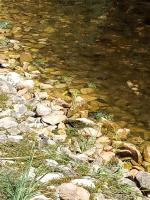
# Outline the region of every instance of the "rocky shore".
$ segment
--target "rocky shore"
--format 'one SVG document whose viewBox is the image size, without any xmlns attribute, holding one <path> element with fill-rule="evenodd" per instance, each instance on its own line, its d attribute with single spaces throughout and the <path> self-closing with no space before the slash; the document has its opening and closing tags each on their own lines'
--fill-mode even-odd
<svg viewBox="0 0 150 200">
<path fill-rule="evenodd" d="M 2 68 L 0 75 L 0 155 L 1 176 L 8 172 L 10 177 L 15 174 L 17 177 L 28 165 L 28 161 L 31 160 L 27 176 L 29 182 L 36 178 L 38 181 L 38 189 L 30 199 L 33 200 L 50 200 L 54 199 L 63 200 L 87 200 L 91 199 L 98 200 L 136 199 L 140 200 L 149 199 L 150 183 L 150 146 L 148 142 L 140 149 L 126 140 L 130 130 L 125 128 L 121 128 L 111 120 L 102 117 L 98 120 L 91 120 L 88 116 L 87 110 L 80 112 L 80 108 L 87 103 L 78 95 L 71 100 L 65 101 L 59 98 L 51 98 L 48 93 L 51 85 L 41 83 L 37 85 L 33 78 L 35 72 L 28 74 L 28 78 L 15 72 Z M 1 185 L 2 189 L 1 198 L 7 199 L 7 196 L 3 190 L 4 189 Z M 112 138 L 109 137 L 111 132 Z M 74 112 L 78 109 L 78 113 Z"/>
</svg>

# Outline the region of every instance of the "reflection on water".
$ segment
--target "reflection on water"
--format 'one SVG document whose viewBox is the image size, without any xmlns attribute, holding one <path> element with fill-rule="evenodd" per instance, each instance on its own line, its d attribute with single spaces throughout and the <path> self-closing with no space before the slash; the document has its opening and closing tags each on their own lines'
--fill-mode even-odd
<svg viewBox="0 0 150 200">
<path fill-rule="evenodd" d="M 22 1 L 18 0 L 2 0 L 2 9 L 1 18 L 6 19 L 11 21 L 13 25 L 12 31 L 8 37 L 19 40 L 23 44 L 23 48 L 32 52 L 35 62 L 33 62 L 43 68 L 47 68 L 56 69 L 56 71 L 61 71 L 64 77 L 71 76 L 72 80 L 69 88 L 76 88 L 80 89 L 87 86 L 90 83 L 96 87 L 96 92 L 92 94 L 100 103 L 104 103 L 108 105 L 105 109 L 114 114 L 115 120 L 121 122 L 127 122 L 128 126 L 132 129 L 134 133 L 147 134 L 150 129 L 150 79 L 149 54 L 150 50 L 149 45 L 149 38 L 150 28 L 148 23 L 144 25 L 142 24 L 147 21 L 143 16 L 137 13 L 132 14 L 129 8 L 128 12 L 120 13 L 113 9 L 106 9 L 106 1 L 92 1 L 88 0 L 83 2 L 79 1 L 65 1 L 31 0 Z M 60 78 L 60 76 L 48 73 L 46 74 L 42 73 L 41 80 L 48 80 L 52 78 Z M 145 139 L 149 139 L 149 136 L 146 134 Z M 107 7 L 113 7 L 108 4 Z"/>
</svg>

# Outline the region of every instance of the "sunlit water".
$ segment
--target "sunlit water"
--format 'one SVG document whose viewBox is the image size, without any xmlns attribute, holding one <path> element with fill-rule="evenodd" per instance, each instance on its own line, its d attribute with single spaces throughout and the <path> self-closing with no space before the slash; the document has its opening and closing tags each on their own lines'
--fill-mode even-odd
<svg viewBox="0 0 150 200">
<path fill-rule="evenodd" d="M 46 81 L 52 78 L 58 79 L 63 82 L 71 77 L 69 88 L 76 88 L 80 89 L 84 87 L 95 87 L 95 92 L 89 95 L 95 97 L 98 102 L 107 104 L 107 106 L 102 108 L 108 112 L 114 114 L 114 120 L 121 124 L 131 128 L 133 135 L 141 135 L 145 140 L 150 139 L 150 78 L 149 55 L 150 50 L 149 45 L 149 24 L 144 25 L 140 20 L 140 16 L 136 15 L 126 18 L 125 14 L 121 14 L 109 9 L 104 9 L 106 5 L 99 1 L 86 1 L 82 2 L 76 1 L 64 1 L 28 0 L 24 1 L 16 0 L 1 0 L 3 7 L 1 4 L 1 18 L 6 19 L 11 21 L 13 25 L 13 31 L 8 38 L 19 40 L 27 51 L 32 52 L 36 65 L 37 63 L 43 68 L 49 68 L 53 71 L 60 71 L 61 76 L 55 75 L 48 73 L 41 75 L 41 80 Z M 139 20 L 134 21 L 138 16 Z M 22 52 L 19 49 L 18 53 Z"/>
</svg>

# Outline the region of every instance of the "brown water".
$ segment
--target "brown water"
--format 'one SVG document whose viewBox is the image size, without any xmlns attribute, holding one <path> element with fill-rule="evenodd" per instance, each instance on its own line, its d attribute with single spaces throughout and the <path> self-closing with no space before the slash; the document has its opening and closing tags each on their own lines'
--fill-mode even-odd
<svg viewBox="0 0 150 200">
<path fill-rule="evenodd" d="M 12 24 L 12 29 L 8 36 L 9 39 L 15 39 L 20 41 L 23 49 L 15 50 L 16 54 L 24 50 L 31 52 L 33 56 L 33 63 L 40 69 L 51 69 L 49 70 L 43 70 L 40 79 L 45 82 L 51 79 L 58 79 L 60 83 L 69 82 L 67 87 L 80 89 L 84 87 L 93 87 L 95 91 L 89 97 L 95 97 L 96 101 L 100 103 L 98 110 L 103 109 L 110 113 L 114 113 L 114 120 L 121 124 L 130 128 L 133 134 L 142 136 L 145 140 L 150 139 L 150 68 L 149 63 L 150 59 L 149 54 L 150 51 L 149 40 L 150 27 L 147 19 L 140 10 L 136 13 L 130 8 L 121 12 L 115 9 L 105 9 L 104 1 L 69 1 L 65 1 L 29 0 L 24 1 L 16 0 L 1 0 L 1 19 L 9 20 Z M 14 50 L 1 49 L 2 53 L 7 54 L 12 53 Z M 62 93 L 66 89 L 61 89 Z"/>
</svg>

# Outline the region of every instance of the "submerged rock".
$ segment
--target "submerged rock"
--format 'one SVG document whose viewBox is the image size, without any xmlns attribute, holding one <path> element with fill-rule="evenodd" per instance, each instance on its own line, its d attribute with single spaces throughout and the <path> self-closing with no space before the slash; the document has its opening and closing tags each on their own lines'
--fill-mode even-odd
<svg viewBox="0 0 150 200">
<path fill-rule="evenodd" d="M 147 144 L 144 146 L 143 153 L 144 160 L 150 163 L 150 143 L 148 144 Z"/>
</svg>

